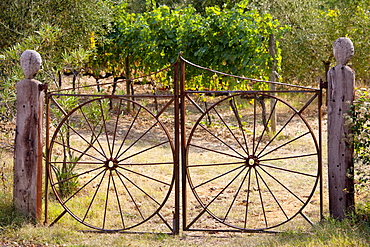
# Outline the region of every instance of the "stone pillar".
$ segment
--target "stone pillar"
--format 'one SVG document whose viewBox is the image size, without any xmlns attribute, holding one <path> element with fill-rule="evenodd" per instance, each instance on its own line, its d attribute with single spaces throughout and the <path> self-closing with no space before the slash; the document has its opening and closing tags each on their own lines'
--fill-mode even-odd
<svg viewBox="0 0 370 247">
<path fill-rule="evenodd" d="M 346 38 L 340 38 L 335 41 L 333 47 L 334 55 L 336 59 L 337 65 L 328 71 L 328 165 L 329 187 L 329 204 L 330 214 L 333 218 L 342 219 L 345 217 L 345 213 L 354 208 L 354 192 L 353 169 L 353 154 L 354 150 L 350 140 L 350 130 L 346 123 L 345 113 L 347 115 L 354 101 L 354 92 L 355 74 L 353 70 L 346 65 L 354 54 L 354 47 L 350 39 Z"/>
<path fill-rule="evenodd" d="M 21 56 L 21 65 L 26 79 L 17 83 L 17 116 L 16 125 L 15 148 L 14 179 L 13 201 L 16 210 L 37 220 L 41 220 L 42 204 L 42 132 L 43 104 L 44 94 L 40 82 L 33 79 L 40 68 L 41 62 L 41 57 L 37 52 L 30 50 L 26 50 Z"/>
</svg>

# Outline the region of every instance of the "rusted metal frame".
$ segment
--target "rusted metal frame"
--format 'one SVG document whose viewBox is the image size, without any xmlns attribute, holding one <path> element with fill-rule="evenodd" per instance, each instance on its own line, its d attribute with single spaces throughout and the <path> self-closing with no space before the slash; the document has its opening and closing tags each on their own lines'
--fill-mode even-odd
<svg viewBox="0 0 370 247">
<path fill-rule="evenodd" d="M 200 66 L 189 61 L 184 58 L 180 55 L 180 57 L 181 61 L 185 62 L 185 63 L 197 68 L 203 70 L 229 77 L 245 80 L 252 82 L 266 82 L 266 83 L 278 85 L 291 87 L 305 89 L 310 90 L 314 90 L 313 88 L 296 85 L 270 81 L 255 79 L 239 76 L 229 74 L 214 70 L 204 67 Z"/>
<path fill-rule="evenodd" d="M 320 89 L 318 92 L 318 125 L 319 131 L 318 129 L 319 141 L 319 170 L 320 190 L 319 188 L 320 194 L 320 217 L 322 221 L 324 219 L 323 206 L 324 202 L 323 201 L 323 173 L 322 154 L 322 114 L 323 94 L 323 90 L 326 86 L 321 83 L 320 85 Z"/>
<path fill-rule="evenodd" d="M 175 147 L 174 162 L 174 166 L 175 192 L 175 209 L 173 215 L 173 224 L 172 233 L 177 236 L 180 232 L 180 138 L 180 99 L 180 87 L 181 87 L 179 79 L 179 59 L 174 65 L 174 102 L 175 100 L 174 109 L 174 118 L 175 130 L 174 143 Z M 181 78 L 181 73 L 180 76 Z"/>
<path fill-rule="evenodd" d="M 185 93 L 185 98 L 189 100 L 193 106 L 194 105 L 202 114 L 205 113 L 205 110 L 202 109 L 201 106 L 198 105 L 189 95 L 189 93 Z"/>
<path fill-rule="evenodd" d="M 106 95 L 88 94 L 63 94 L 59 93 L 57 94 L 53 94 L 53 96 L 58 96 L 77 97 L 83 97 L 100 98 L 117 99 L 124 98 L 128 98 L 128 100 L 133 101 L 129 99 L 133 97 L 132 95 Z M 173 98 L 173 95 L 151 95 L 146 94 L 144 95 L 135 95 L 135 98 Z"/>
<path fill-rule="evenodd" d="M 180 58 L 180 86 L 179 90 L 180 94 L 180 131 L 181 139 L 180 137 L 181 143 L 181 170 L 182 202 L 182 227 L 184 231 L 188 230 L 187 223 L 187 159 L 186 134 L 185 122 L 186 120 L 186 104 L 185 97 L 186 99 L 185 84 L 185 80 L 186 76 L 185 73 L 185 69 L 186 63 Z"/>
<path fill-rule="evenodd" d="M 197 229 L 193 228 L 195 229 L 189 229 L 186 231 L 193 232 L 206 232 L 213 233 L 217 232 L 224 233 L 268 233 L 272 234 L 283 233 L 280 231 L 262 230 L 256 229 L 258 230 L 248 229 L 216 229 L 218 230 L 212 229 Z"/>
<path fill-rule="evenodd" d="M 45 92 L 45 96 L 46 112 L 45 111 L 46 119 L 46 129 L 45 136 L 46 134 L 45 141 L 45 179 L 44 184 L 45 182 L 44 195 L 44 225 L 48 224 L 48 213 L 49 185 L 49 165 L 50 159 L 49 154 L 50 148 L 49 150 L 50 141 L 50 137 L 49 139 L 50 133 L 50 101 L 49 97 L 50 97 L 48 92 Z"/>
<path fill-rule="evenodd" d="M 173 64 L 170 65 L 158 71 L 142 76 L 134 78 L 132 78 L 122 79 L 115 82 L 103 83 L 104 84 L 98 83 L 90 85 L 77 87 L 73 88 L 69 88 L 63 89 L 58 90 L 50 91 L 50 93 L 54 93 L 59 92 L 72 90 L 83 89 L 91 87 L 102 86 L 107 85 L 118 84 L 118 82 L 134 81 L 145 78 L 146 77 L 157 74 L 166 70 L 168 70 L 175 65 Z M 136 97 L 136 95 L 131 95 L 128 97 L 132 98 L 133 96 Z"/>
<path fill-rule="evenodd" d="M 198 94 L 217 95 L 226 95 L 245 94 L 270 94 L 268 95 L 275 93 L 316 93 L 320 90 L 316 89 L 307 89 L 305 90 L 278 90 L 280 91 L 274 90 L 275 91 L 267 90 L 260 90 L 248 91 L 236 90 L 216 91 L 195 91 L 189 90 L 185 91 L 185 93 L 190 94 Z"/>
</svg>

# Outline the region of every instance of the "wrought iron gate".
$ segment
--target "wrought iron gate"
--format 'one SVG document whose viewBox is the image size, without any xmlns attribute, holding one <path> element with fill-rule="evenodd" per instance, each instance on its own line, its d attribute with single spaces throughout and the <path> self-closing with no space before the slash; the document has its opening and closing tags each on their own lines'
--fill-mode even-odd
<svg viewBox="0 0 370 247">
<path fill-rule="evenodd" d="M 250 85 L 261 81 L 225 74 L 200 67 L 180 58 L 178 62 L 166 69 L 140 78 L 130 79 L 130 83 L 145 80 L 151 80 L 159 73 L 173 72 L 173 91 L 154 95 L 147 93 L 131 95 L 108 95 L 92 93 L 89 86 L 82 87 L 85 93 L 78 92 L 79 88 L 47 92 L 47 180 L 46 188 L 51 187 L 55 196 L 49 195 L 47 188 L 45 195 L 46 208 L 58 208 L 52 217 L 46 209 L 46 218 L 55 218 L 53 224 L 67 213 L 86 227 L 102 231 L 127 231 L 179 233 L 181 225 L 183 231 L 225 231 L 258 232 L 276 229 L 294 218 L 302 218 L 310 222 L 309 218 L 322 216 L 321 147 L 321 90 L 273 82 L 280 90 L 220 91 L 185 91 L 185 65 L 225 76 L 229 76 Z M 286 100 L 295 96 L 294 106 Z M 303 211 L 313 206 L 315 213 Z M 318 115 L 311 120 L 313 113 Z"/>
</svg>

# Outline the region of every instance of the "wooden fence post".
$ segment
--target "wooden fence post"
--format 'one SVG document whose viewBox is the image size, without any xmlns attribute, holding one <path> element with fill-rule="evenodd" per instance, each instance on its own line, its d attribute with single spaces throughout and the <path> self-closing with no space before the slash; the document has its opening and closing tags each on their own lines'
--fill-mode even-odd
<svg viewBox="0 0 370 247">
<path fill-rule="evenodd" d="M 41 220 L 42 204 L 42 131 L 43 109 L 43 100 L 42 83 L 33 79 L 40 68 L 41 62 L 41 57 L 36 51 L 27 50 L 21 54 L 21 65 L 26 79 L 17 83 L 17 115 L 16 126 L 15 149 L 14 179 L 13 201 L 16 210 L 37 220 Z"/>
<path fill-rule="evenodd" d="M 354 209 L 354 192 L 353 169 L 353 146 L 349 140 L 350 130 L 346 123 L 346 119 L 345 115 L 350 111 L 354 98 L 354 89 L 355 75 L 353 70 L 346 65 L 354 53 L 354 48 L 350 39 L 346 38 L 340 38 L 335 41 L 333 47 L 334 55 L 336 59 L 337 65 L 328 71 L 328 165 L 329 187 L 329 204 L 330 214 L 333 218 L 342 219 L 345 217 L 345 213 Z"/>
</svg>

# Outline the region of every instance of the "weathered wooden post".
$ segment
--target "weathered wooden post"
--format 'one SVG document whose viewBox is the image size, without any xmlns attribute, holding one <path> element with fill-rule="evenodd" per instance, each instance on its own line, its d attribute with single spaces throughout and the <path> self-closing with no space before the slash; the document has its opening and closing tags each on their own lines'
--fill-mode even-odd
<svg viewBox="0 0 370 247">
<path fill-rule="evenodd" d="M 346 125 L 346 119 L 345 115 L 350 111 L 354 98 L 354 90 L 355 74 L 353 70 L 346 65 L 354 53 L 354 46 L 350 39 L 346 38 L 338 38 L 335 42 L 333 46 L 334 55 L 336 59 L 337 65 L 328 71 L 328 165 L 329 187 L 329 204 L 330 214 L 333 218 L 342 219 L 345 217 L 345 213 L 354 208 L 354 192 L 353 169 L 353 146 L 349 140 L 350 134 L 349 126 Z"/>
<path fill-rule="evenodd" d="M 22 53 L 20 61 L 26 79 L 17 83 L 17 115 L 16 126 L 15 149 L 14 178 L 14 184 L 13 197 L 14 205 L 16 210 L 37 220 L 41 220 L 42 202 L 42 136 L 43 102 L 44 97 L 41 83 L 33 79 L 40 68 L 41 62 L 41 56 L 36 52 L 31 50 L 27 50 Z"/>
</svg>

